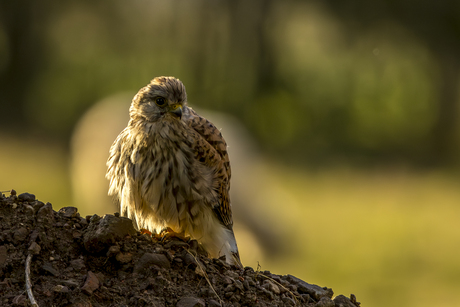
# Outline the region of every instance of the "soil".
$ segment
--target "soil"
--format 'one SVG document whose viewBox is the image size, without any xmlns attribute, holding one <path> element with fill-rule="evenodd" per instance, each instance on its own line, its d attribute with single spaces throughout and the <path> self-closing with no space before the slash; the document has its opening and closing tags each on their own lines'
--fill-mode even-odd
<svg viewBox="0 0 460 307">
<path fill-rule="evenodd" d="M 356 307 L 360 305 L 353 294 L 350 298 L 340 295 L 334 298 L 332 289 L 307 283 L 291 275 L 282 276 L 248 267 L 241 269 L 227 264 L 224 259 L 209 259 L 196 241 L 168 235 L 158 236 L 136 231 L 130 220 L 116 213 L 102 217 L 96 215 L 81 217 L 76 207 L 66 207 L 54 212 L 51 204 L 38 201 L 33 194 L 25 193 L 18 195 L 13 189 L 8 197 L 0 192 L 0 306 L 34 306 L 58 306 L 88 307 L 93 306 L 175 306 L 179 307 L 224 306 L 277 306 Z M 33 295 L 29 296 L 25 286 L 29 277 Z M 27 261 L 30 270 L 30 274 L 26 273 Z"/>
</svg>

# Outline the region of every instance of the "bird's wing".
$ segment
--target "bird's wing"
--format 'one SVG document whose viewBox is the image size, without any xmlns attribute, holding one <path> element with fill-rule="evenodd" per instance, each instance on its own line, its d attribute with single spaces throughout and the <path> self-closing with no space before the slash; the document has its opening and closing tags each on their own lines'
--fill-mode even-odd
<svg viewBox="0 0 460 307">
<path fill-rule="evenodd" d="M 195 158 L 202 163 L 214 169 L 216 174 L 216 184 L 214 188 L 218 193 L 220 202 L 213 207 L 215 213 L 225 226 L 231 228 L 233 224 L 232 218 L 232 214 L 229 195 L 231 171 L 229 159 L 227 151 L 227 145 L 221 133 L 211 122 L 197 114 L 193 109 L 189 108 L 188 123 L 192 129 L 198 133 L 200 137 L 197 137 L 194 146 Z"/>
</svg>

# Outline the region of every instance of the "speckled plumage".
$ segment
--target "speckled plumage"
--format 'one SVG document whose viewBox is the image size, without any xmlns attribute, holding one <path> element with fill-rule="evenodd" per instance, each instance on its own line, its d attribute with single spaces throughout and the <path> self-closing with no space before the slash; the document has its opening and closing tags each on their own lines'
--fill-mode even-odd
<svg viewBox="0 0 460 307">
<path fill-rule="evenodd" d="M 187 106 L 187 98 L 185 88 L 181 81 L 172 77 L 157 77 L 139 91 L 133 99 L 130 109 L 130 120 L 127 127 L 121 132 L 110 149 L 110 155 L 107 163 L 108 169 L 106 177 L 110 180 L 109 194 L 114 196 L 119 200 L 121 213 L 133 219 L 139 227 L 158 232 L 167 227 L 178 233 L 183 233 L 199 241 L 212 258 L 226 255 L 227 262 L 241 266 L 236 242 L 233 232 L 232 212 L 229 195 L 231 171 L 226 143 L 218 129 L 214 125 Z"/>
</svg>

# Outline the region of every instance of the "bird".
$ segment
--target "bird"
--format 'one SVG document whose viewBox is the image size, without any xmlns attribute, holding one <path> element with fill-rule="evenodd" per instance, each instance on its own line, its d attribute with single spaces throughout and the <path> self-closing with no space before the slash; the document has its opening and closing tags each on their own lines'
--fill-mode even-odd
<svg viewBox="0 0 460 307">
<path fill-rule="evenodd" d="M 161 76 L 153 79 L 134 96 L 129 111 L 130 118 L 127 126 L 118 136 L 111 147 L 108 160 L 106 177 L 109 181 L 109 193 L 118 201 L 121 215 L 132 219 L 136 227 L 158 233 L 166 229 L 198 241 L 211 258 L 219 258 L 224 255 L 227 263 L 242 268 L 236 240 L 233 230 L 232 208 L 229 195 L 231 172 L 227 144 L 218 128 L 208 120 L 200 115 L 188 105 L 186 90 L 182 82 L 174 77 Z"/>
</svg>

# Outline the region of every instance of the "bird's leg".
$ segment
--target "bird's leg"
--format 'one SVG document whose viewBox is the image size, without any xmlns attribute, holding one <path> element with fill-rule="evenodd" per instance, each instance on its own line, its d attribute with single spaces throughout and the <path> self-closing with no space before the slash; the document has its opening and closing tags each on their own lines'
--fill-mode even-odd
<svg viewBox="0 0 460 307">
<path fill-rule="evenodd" d="M 183 231 L 179 233 L 176 232 L 169 227 L 168 227 L 164 229 L 157 235 L 162 242 L 169 238 L 176 238 L 182 241 L 187 242 L 191 239 L 190 238 L 185 236 L 185 231 Z"/>
</svg>

